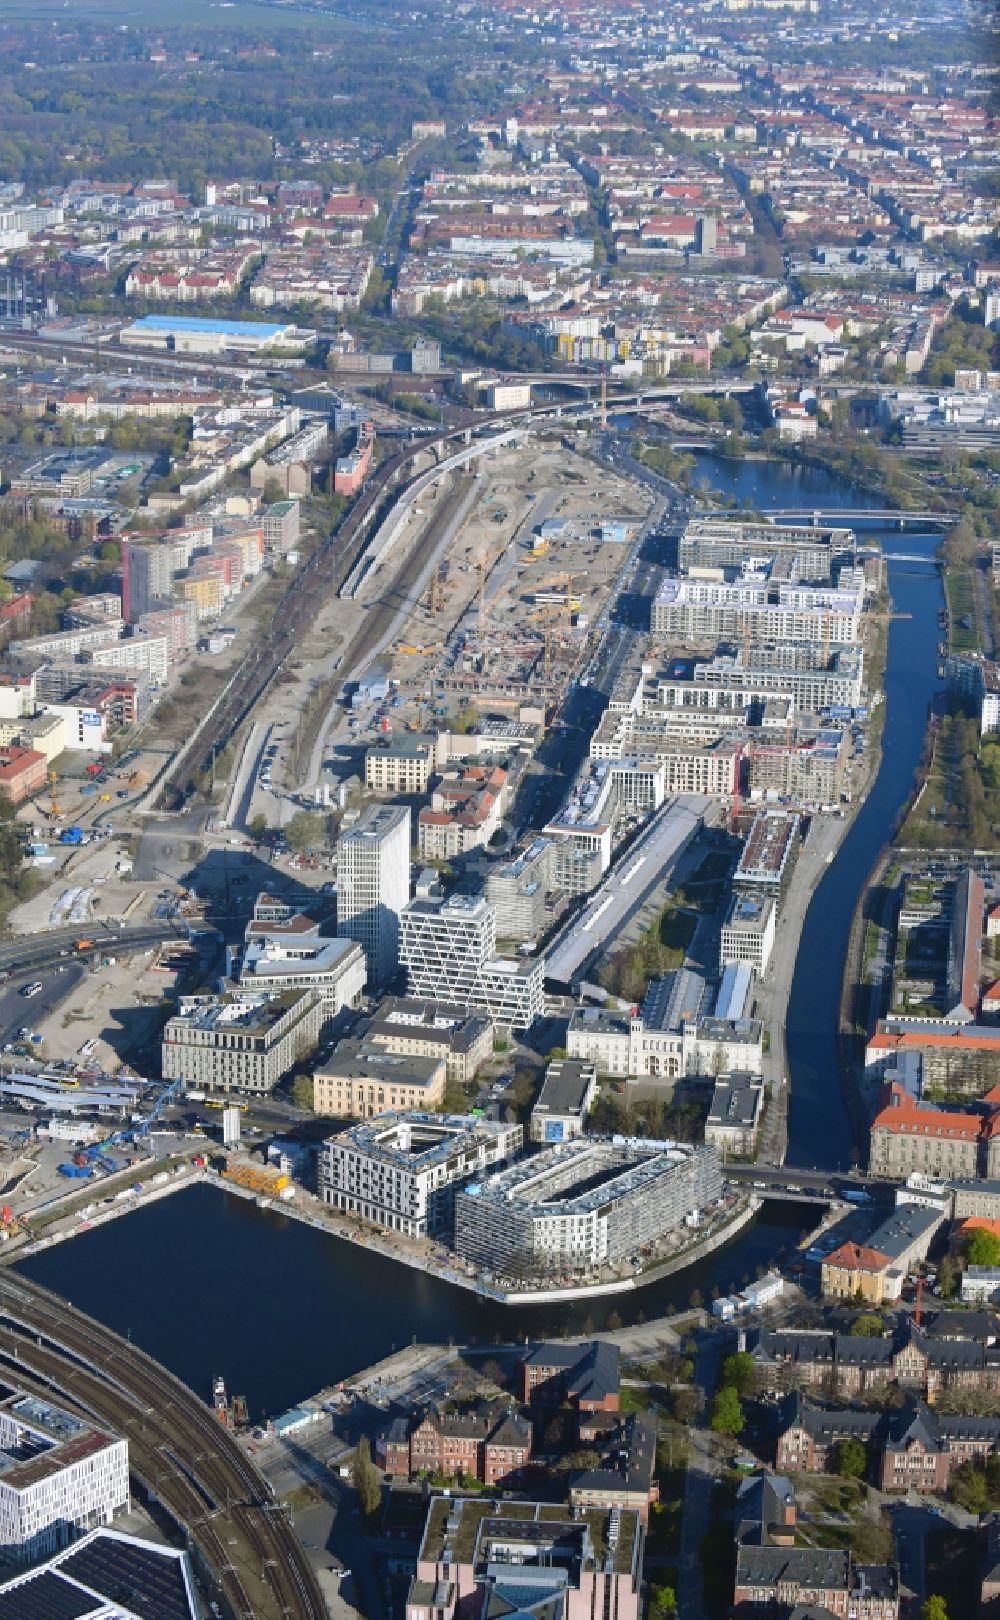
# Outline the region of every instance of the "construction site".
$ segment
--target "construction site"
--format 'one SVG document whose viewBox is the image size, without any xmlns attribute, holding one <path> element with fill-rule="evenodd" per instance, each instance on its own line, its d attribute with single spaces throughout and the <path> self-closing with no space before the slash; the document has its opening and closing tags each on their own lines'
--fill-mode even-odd
<svg viewBox="0 0 1000 1620">
<path fill-rule="evenodd" d="M 389 654 L 405 723 L 417 728 L 430 719 L 430 705 L 439 721 L 469 705 L 485 702 L 519 719 L 524 708 L 545 711 L 570 679 L 624 557 L 624 547 L 639 531 L 652 503 L 646 492 L 560 445 L 528 439 L 490 452 L 478 462 L 477 495 L 465 520 L 410 611 Z"/>
</svg>

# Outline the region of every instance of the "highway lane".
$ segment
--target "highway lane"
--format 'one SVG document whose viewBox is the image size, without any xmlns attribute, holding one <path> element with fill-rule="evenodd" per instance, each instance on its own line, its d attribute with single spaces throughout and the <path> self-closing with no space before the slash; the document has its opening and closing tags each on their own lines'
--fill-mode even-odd
<svg viewBox="0 0 1000 1620">
<path fill-rule="evenodd" d="M 113 950 L 117 954 L 124 954 L 153 946 L 167 940 L 188 937 L 184 922 L 166 919 L 117 928 L 91 920 L 85 923 L 18 937 L 0 945 L 0 969 L 9 969 L 16 973 L 48 965 L 57 965 L 60 960 L 74 952 L 76 942 L 84 938 L 94 942 L 95 951 Z M 88 950 L 84 955 L 94 954 Z"/>
<path fill-rule="evenodd" d="M 0 992 L 0 1046 L 17 1041 L 22 1028 L 36 1030 L 83 979 L 87 968 L 81 959 L 59 964 L 58 970 L 44 969 L 19 974 L 7 982 Z M 22 993 L 26 986 L 39 980 L 43 987 L 36 995 L 29 998 Z"/>
</svg>

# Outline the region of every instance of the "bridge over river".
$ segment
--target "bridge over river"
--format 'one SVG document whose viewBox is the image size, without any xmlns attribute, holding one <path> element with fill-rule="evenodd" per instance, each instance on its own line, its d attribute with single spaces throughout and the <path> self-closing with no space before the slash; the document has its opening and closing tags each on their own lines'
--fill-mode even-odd
<svg viewBox="0 0 1000 1620">
<path fill-rule="evenodd" d="M 834 507 L 830 509 L 791 507 L 787 508 L 768 508 L 765 516 L 779 521 L 804 522 L 815 526 L 830 524 L 855 523 L 867 525 L 886 524 L 899 529 L 948 527 L 959 520 L 959 514 L 954 512 L 867 507 Z"/>
</svg>

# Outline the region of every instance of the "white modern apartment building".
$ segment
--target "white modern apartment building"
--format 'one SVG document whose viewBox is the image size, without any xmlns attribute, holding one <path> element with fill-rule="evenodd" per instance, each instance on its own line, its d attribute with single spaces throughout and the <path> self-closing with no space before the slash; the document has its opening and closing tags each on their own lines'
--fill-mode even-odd
<svg viewBox="0 0 1000 1620">
<path fill-rule="evenodd" d="M 0 1553 L 15 1562 L 28 1562 L 55 1552 L 80 1532 L 109 1524 L 116 1511 L 130 1511 L 128 1443 L 34 1395 L 15 1394 L 0 1404 Z"/>
<path fill-rule="evenodd" d="M 750 636 L 751 641 L 802 640 L 828 644 L 858 641 L 863 603 L 863 592 L 772 583 L 763 577 L 748 576 L 735 581 L 668 577 L 661 583 L 652 609 L 652 632 L 684 643 Z"/>
<path fill-rule="evenodd" d="M 862 649 L 840 648 L 831 652 L 824 667 L 778 667 L 763 662 L 758 649 L 752 649 L 749 662 L 745 662 L 741 653 L 719 655 L 707 662 L 696 662 L 690 674 L 671 675 L 657 682 L 656 704 L 646 704 L 643 713 L 656 713 L 656 706 L 672 709 L 723 710 L 742 715 L 751 703 L 763 704 L 775 698 L 791 697 L 802 711 L 817 713 L 831 705 L 858 706 L 862 705 L 864 664 Z"/>
<path fill-rule="evenodd" d="M 854 555 L 856 542 L 854 531 L 845 527 L 815 527 L 806 524 L 792 525 L 711 516 L 691 518 L 679 540 L 678 561 L 682 571 L 694 568 L 743 568 L 747 555 L 772 559 L 792 581 L 829 581 L 833 575 L 837 563 Z"/>
<path fill-rule="evenodd" d="M 723 1187 L 716 1148 L 582 1137 L 546 1149 L 459 1190 L 455 1200 L 455 1248 L 468 1262 L 502 1277 L 527 1280 L 568 1273 L 582 1275 L 602 1266 L 629 1260 L 682 1226 L 686 1216 L 719 1200 Z"/>
<path fill-rule="evenodd" d="M 152 680 L 162 684 L 168 677 L 171 661 L 171 644 L 168 636 L 152 635 L 136 635 L 99 648 L 89 655 L 89 662 L 98 669 L 119 670 L 148 674 Z"/>
<path fill-rule="evenodd" d="M 376 989 L 386 984 L 398 969 L 400 949 L 400 916 L 409 899 L 410 810 L 402 806 L 370 806 L 337 842 L 338 874 L 337 886 L 338 934 L 356 941 L 365 951 L 369 988 Z"/>
<path fill-rule="evenodd" d="M 329 1205 L 377 1225 L 415 1237 L 446 1230 L 451 1226 L 456 1185 L 516 1154 L 523 1146 L 523 1127 L 469 1117 L 421 1113 L 387 1113 L 326 1140 L 319 1157 L 319 1196 Z"/>
<path fill-rule="evenodd" d="M 753 895 L 743 892 L 732 896 L 721 931 L 719 956 L 720 968 L 737 963 L 748 963 L 758 975 L 764 975 L 775 940 L 777 912 L 774 900 L 766 895 Z"/>
<path fill-rule="evenodd" d="M 362 947 L 353 940 L 323 938 L 314 932 L 301 939 L 288 935 L 251 940 L 244 949 L 239 965 L 239 982 L 242 989 L 273 994 L 291 990 L 313 990 L 319 996 L 325 1016 L 332 1017 L 346 1007 L 358 1005 L 367 977 L 367 965 Z"/>
<path fill-rule="evenodd" d="M 447 1000 L 486 1011 L 497 1025 L 510 1029 L 526 1029 L 543 1011 L 543 958 L 504 958 L 496 955 L 496 908 L 485 897 L 456 894 L 445 900 L 437 891 L 410 900 L 401 915 L 400 959 L 406 969 L 409 994 L 423 1000 Z"/>
</svg>

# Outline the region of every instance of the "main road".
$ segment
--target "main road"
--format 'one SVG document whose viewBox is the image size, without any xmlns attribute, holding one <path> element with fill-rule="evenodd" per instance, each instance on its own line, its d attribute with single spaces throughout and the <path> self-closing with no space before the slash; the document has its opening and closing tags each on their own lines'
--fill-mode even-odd
<svg viewBox="0 0 1000 1620">
<path fill-rule="evenodd" d="M 56 965 L 60 959 L 70 955 L 88 957 L 103 950 L 114 950 L 116 954 L 126 954 L 148 948 L 172 939 L 187 939 L 187 931 L 183 923 L 166 920 L 116 928 L 106 923 L 88 922 L 17 937 L 0 945 L 0 969 L 14 973 Z M 85 949 L 79 952 L 76 945 L 83 940 L 88 941 Z"/>
<path fill-rule="evenodd" d="M 0 1277 L 0 1366 L 10 1383 L 68 1401 L 99 1424 L 129 1439 L 130 1471 L 186 1531 L 202 1569 L 209 1569 L 215 1590 L 235 1620 L 326 1620 L 327 1610 L 314 1570 L 263 1477 L 207 1406 L 156 1361 L 44 1288 L 8 1270 Z"/>
</svg>

